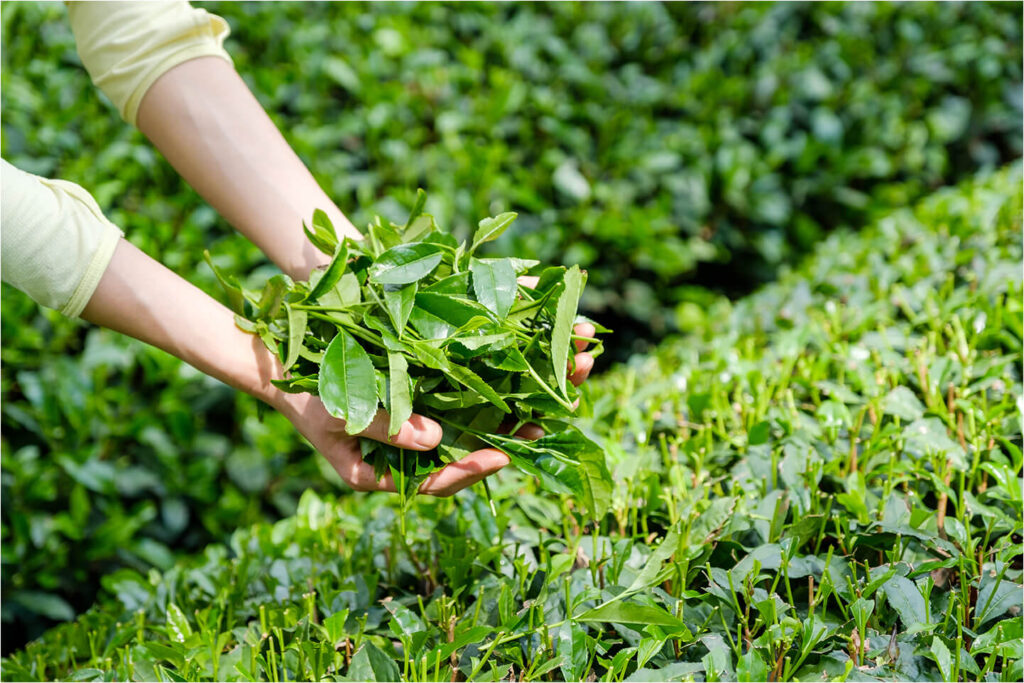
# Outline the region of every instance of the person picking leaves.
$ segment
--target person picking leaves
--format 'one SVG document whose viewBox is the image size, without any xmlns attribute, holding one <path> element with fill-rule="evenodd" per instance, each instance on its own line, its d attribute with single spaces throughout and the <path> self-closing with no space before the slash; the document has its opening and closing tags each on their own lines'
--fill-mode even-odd
<svg viewBox="0 0 1024 683">
<path fill-rule="evenodd" d="M 321 189 L 237 73 L 222 45 L 230 29 L 221 18 L 183 2 L 68 2 L 68 12 L 81 59 L 94 83 L 107 95 L 127 122 L 138 127 L 192 187 L 290 277 L 303 280 L 331 259 L 309 243 L 301 226 L 318 209 L 323 209 L 341 235 L 359 239 L 360 233 Z M 238 329 L 231 311 L 125 240 L 121 230 L 105 218 L 94 199 L 77 184 L 38 177 L 1 161 L 2 188 L 2 279 L 44 305 L 136 338 L 167 351 L 213 377 L 262 400 L 281 412 L 335 468 L 343 480 L 355 490 L 395 490 L 389 474 L 379 480 L 362 457 L 357 437 L 346 434 L 344 422 L 330 415 L 317 395 L 281 391 L 272 381 L 284 378 L 280 360 L 255 336 Z M 430 475 L 421 486 L 421 493 L 448 496 L 503 468 L 510 460 L 501 450 L 484 447 Z M 389 417 L 382 410 L 361 435 L 411 450 L 435 449 L 443 433 L 438 422 L 413 414 L 389 440 Z M 577 341 L 571 382 L 584 382 L 594 363 L 583 342 Z M 587 323 L 576 327 L 578 337 L 593 337 L 595 328 Z M 537 438 L 539 430 L 528 425 L 519 435 Z"/>
</svg>

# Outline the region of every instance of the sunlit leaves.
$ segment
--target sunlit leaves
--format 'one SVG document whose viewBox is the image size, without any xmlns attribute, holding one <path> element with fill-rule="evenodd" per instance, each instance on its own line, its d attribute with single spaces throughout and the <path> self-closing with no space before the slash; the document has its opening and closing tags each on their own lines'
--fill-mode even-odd
<svg viewBox="0 0 1024 683">
<path fill-rule="evenodd" d="M 353 336 L 344 330 L 339 330 L 328 346 L 320 370 L 318 384 L 319 394 L 327 410 L 333 415 L 346 421 L 346 431 L 350 434 L 358 434 L 367 428 L 375 415 L 378 407 L 374 369 L 369 357 L 366 352 Z"/>
</svg>

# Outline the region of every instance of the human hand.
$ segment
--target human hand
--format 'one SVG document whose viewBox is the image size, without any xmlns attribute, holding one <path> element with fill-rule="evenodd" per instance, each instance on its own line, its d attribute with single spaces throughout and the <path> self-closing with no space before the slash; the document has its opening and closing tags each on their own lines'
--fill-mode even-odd
<svg viewBox="0 0 1024 683">
<path fill-rule="evenodd" d="M 421 415 L 412 415 L 395 436 L 388 438 L 389 415 L 381 409 L 366 431 L 355 437 L 345 432 L 345 422 L 330 415 L 318 397 L 308 394 L 282 394 L 274 401 L 275 405 L 329 462 L 348 485 L 356 491 L 397 491 L 390 472 L 378 480 L 372 465 L 364 460 L 359 442 L 359 436 L 372 439 L 414 451 L 427 451 L 436 447 L 442 438 L 442 427 L 436 422 Z M 449 496 L 478 482 L 509 464 L 508 456 L 496 448 L 483 448 L 429 475 L 419 488 L 419 493 L 436 496 Z M 573 365 L 567 371 L 572 382 L 578 386 L 588 377 L 595 359 L 585 351 L 587 341 L 577 340 Z M 517 436 L 528 439 L 538 438 L 544 434 L 537 425 L 527 424 L 517 432 Z M 582 323 L 575 327 L 576 336 L 592 338 L 596 332 L 593 325 Z"/>
</svg>

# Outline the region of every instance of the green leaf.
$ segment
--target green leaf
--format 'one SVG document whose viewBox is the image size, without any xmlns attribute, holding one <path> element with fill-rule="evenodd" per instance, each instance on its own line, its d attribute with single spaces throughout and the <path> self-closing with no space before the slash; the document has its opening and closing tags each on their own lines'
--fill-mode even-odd
<svg viewBox="0 0 1024 683">
<path fill-rule="evenodd" d="M 390 413 L 389 436 L 397 434 L 401 427 L 410 417 L 412 413 L 412 403 L 410 393 L 407 361 L 402 353 L 394 351 L 388 351 Z"/>
<path fill-rule="evenodd" d="M 542 479 L 547 488 L 557 492 L 570 493 L 580 500 L 593 517 L 598 519 L 603 516 L 611 502 L 612 479 L 606 465 L 603 450 L 571 425 L 565 425 L 561 431 L 546 435 L 534 441 L 524 441 L 513 439 L 499 439 L 488 435 L 481 438 L 507 453 L 515 466 Z"/>
<path fill-rule="evenodd" d="M 452 335 L 456 328 L 456 326 L 423 309 L 415 306 L 410 313 L 409 322 L 413 327 L 423 338 L 428 340 L 447 339 Z"/>
<path fill-rule="evenodd" d="M 926 408 L 913 392 L 905 386 L 897 386 L 888 393 L 882 401 L 880 407 L 884 413 L 896 416 L 907 422 L 911 422 L 922 417 Z"/>
<path fill-rule="evenodd" d="M 997 577 L 983 576 L 974 611 L 975 624 L 980 625 L 994 617 L 1000 616 L 1009 611 L 1016 616 L 1020 614 L 1024 599 L 1021 585 L 1008 579 L 1005 575 Z"/>
<path fill-rule="evenodd" d="M 655 584 L 665 562 L 671 558 L 680 548 L 680 537 L 677 524 L 671 528 L 662 542 L 651 554 L 641 571 L 624 593 L 631 594 L 649 588 Z"/>
<path fill-rule="evenodd" d="M 585 280 L 585 276 L 575 264 L 564 273 L 564 287 L 558 298 L 551 337 L 551 357 L 557 384 L 563 396 L 567 396 L 566 389 L 569 356 L 573 326 L 579 300 Z"/>
<path fill-rule="evenodd" d="M 427 197 L 426 193 L 422 188 L 418 188 L 415 203 L 403 228 L 403 231 L 407 231 L 417 218 L 419 218 L 424 209 Z"/>
<path fill-rule="evenodd" d="M 353 657 L 347 673 L 346 679 L 351 681 L 378 682 L 402 680 L 401 674 L 395 661 L 370 641 L 365 639 L 362 646 Z"/>
<path fill-rule="evenodd" d="M 467 271 L 462 271 L 440 279 L 423 288 L 422 291 L 426 292 L 444 294 L 452 294 L 463 298 L 467 297 L 470 284 L 470 273 Z"/>
<path fill-rule="evenodd" d="M 244 315 L 244 307 L 245 299 L 241 288 L 236 279 L 232 276 L 225 276 L 214 264 L 210 252 L 204 249 L 204 259 L 213 272 L 216 278 L 224 290 L 228 298 L 229 307 L 235 314 Z"/>
<path fill-rule="evenodd" d="M 977 638 L 972 645 L 970 654 L 976 656 L 980 654 L 993 653 L 1000 656 L 1016 659 L 1020 659 L 1024 654 L 1024 620 L 1017 618 L 999 621 L 988 631 Z"/>
<path fill-rule="evenodd" d="M 754 425 L 748 432 L 748 441 L 749 445 L 759 445 L 767 442 L 770 435 L 771 425 L 768 421 L 761 421 Z"/>
<path fill-rule="evenodd" d="M 474 259 L 470 260 L 470 269 L 473 279 L 473 284 L 476 300 L 496 315 L 499 320 L 505 319 L 515 300 L 517 290 L 516 273 L 508 259 L 486 260 Z"/>
<path fill-rule="evenodd" d="M 904 428 L 903 435 L 905 442 L 904 447 L 907 452 L 918 457 L 941 454 L 950 459 L 956 468 L 967 468 L 966 454 L 962 446 L 950 438 L 946 426 L 940 418 L 930 417 L 916 420 Z"/>
<path fill-rule="evenodd" d="M 344 272 L 334 287 L 319 296 L 317 304 L 321 306 L 333 309 L 347 309 L 359 305 L 362 301 L 362 294 L 358 278 L 353 272 Z"/>
<path fill-rule="evenodd" d="M 303 222 L 303 229 L 307 237 L 314 246 L 322 252 L 332 257 L 337 251 L 338 238 L 332 223 L 325 212 L 320 209 L 315 209 L 313 216 L 312 225 L 313 227 L 312 232 Z"/>
<path fill-rule="evenodd" d="M 372 250 L 376 253 L 380 253 L 386 250 L 403 244 L 403 239 L 398 230 L 398 226 L 395 226 L 378 215 L 369 226 L 367 236 L 373 246 Z"/>
<path fill-rule="evenodd" d="M 416 282 L 400 287 L 385 287 L 383 291 L 383 297 L 386 309 L 399 338 L 403 337 L 404 330 L 414 306 L 417 287 Z"/>
<path fill-rule="evenodd" d="M 323 619 L 323 628 L 326 630 L 330 644 L 335 647 L 341 644 L 346 634 L 345 628 L 345 624 L 349 614 L 349 609 L 343 609 Z"/>
<path fill-rule="evenodd" d="M 190 624 L 184 614 L 178 606 L 171 602 L 167 607 L 166 614 L 168 634 L 172 641 L 184 644 L 193 632 Z"/>
<path fill-rule="evenodd" d="M 513 212 L 506 212 L 494 217 L 485 218 L 479 221 L 477 230 L 474 235 L 473 241 L 468 253 L 473 254 L 477 247 L 484 243 L 495 239 L 505 232 L 516 218 L 517 214 Z"/>
<path fill-rule="evenodd" d="M 387 598 L 381 601 L 383 605 L 390 614 L 393 622 L 397 624 L 399 630 L 399 634 L 411 639 L 415 634 L 423 632 L 427 629 L 422 620 L 408 608 L 399 602 L 389 598 Z"/>
<path fill-rule="evenodd" d="M 937 636 L 933 636 L 930 652 L 939 669 L 941 680 L 948 681 L 952 680 L 952 656 L 946 644 Z"/>
<path fill-rule="evenodd" d="M 736 670 L 737 680 L 741 682 L 758 682 L 768 680 L 768 666 L 760 655 L 756 649 L 752 648 L 738 658 Z"/>
<path fill-rule="evenodd" d="M 321 276 L 317 281 L 306 298 L 309 301 L 316 301 L 325 293 L 333 289 L 345 272 L 348 261 L 348 249 L 342 244 Z"/>
<path fill-rule="evenodd" d="M 56 594 L 27 590 L 15 592 L 11 599 L 32 612 L 57 621 L 69 621 L 75 618 L 74 609 L 61 597 Z"/>
<path fill-rule="evenodd" d="M 436 245 L 421 242 L 400 245 L 387 250 L 379 256 L 369 270 L 370 279 L 377 284 L 390 285 L 401 285 L 417 282 L 431 273 L 442 260 L 442 248 Z"/>
<path fill-rule="evenodd" d="M 283 274 L 279 274 L 271 277 L 264 286 L 254 318 L 260 320 L 270 321 L 276 318 L 284 302 L 285 296 L 293 286 L 291 278 Z"/>
<path fill-rule="evenodd" d="M 496 391 L 478 375 L 469 369 L 449 361 L 443 352 L 424 343 L 412 343 L 412 348 L 416 356 L 428 367 L 441 371 L 455 382 L 475 391 L 504 412 L 510 413 L 511 409 Z"/>
<path fill-rule="evenodd" d="M 893 576 L 883 584 L 883 588 L 887 602 L 899 615 L 905 629 L 919 624 L 923 624 L 929 621 L 926 604 L 919 589 L 914 583 L 905 577 Z"/>
<path fill-rule="evenodd" d="M 288 320 L 289 330 L 289 335 L 287 351 L 287 356 L 282 367 L 287 370 L 293 366 L 297 360 L 303 345 L 303 341 L 307 326 L 307 314 L 306 310 L 293 308 L 287 301 L 285 304 Z"/>
<path fill-rule="evenodd" d="M 706 670 L 704 664 L 696 662 L 674 662 L 662 668 L 640 668 L 625 679 L 625 683 L 662 683 L 668 681 L 675 681 L 692 680 L 692 675 Z M 716 680 L 729 680 L 721 676 Z"/>
<path fill-rule="evenodd" d="M 378 405 L 375 374 L 372 362 L 364 349 L 347 331 L 340 329 L 327 347 L 319 373 L 318 386 L 320 396 L 326 408 L 330 414 L 346 421 L 345 429 L 348 434 L 358 434 L 367 428 L 375 416 Z"/>
<path fill-rule="evenodd" d="M 572 621 L 596 623 L 609 623 L 655 625 L 677 627 L 682 627 L 686 625 L 660 606 L 648 605 L 642 605 L 617 601 L 596 607 L 574 617 Z"/>
<path fill-rule="evenodd" d="M 526 272 L 530 269 L 540 264 L 540 260 L 530 259 L 526 259 L 515 257 L 511 257 L 507 259 L 518 276 Z"/>
<path fill-rule="evenodd" d="M 494 351 L 490 356 L 484 359 L 485 364 L 496 369 L 520 373 L 529 371 L 529 365 L 522 353 L 516 347 L 509 347 Z"/>
<path fill-rule="evenodd" d="M 456 327 L 464 326 L 474 318 L 479 317 L 490 318 L 491 314 L 486 308 L 476 301 L 450 294 L 442 294 L 430 292 L 421 292 L 416 294 L 415 301 L 416 307 Z"/>
<path fill-rule="evenodd" d="M 586 641 L 586 634 L 582 627 L 573 622 L 566 622 L 558 629 L 557 649 L 560 662 L 560 667 L 565 681 L 577 681 L 585 678 L 587 664 L 589 659 Z"/>
</svg>

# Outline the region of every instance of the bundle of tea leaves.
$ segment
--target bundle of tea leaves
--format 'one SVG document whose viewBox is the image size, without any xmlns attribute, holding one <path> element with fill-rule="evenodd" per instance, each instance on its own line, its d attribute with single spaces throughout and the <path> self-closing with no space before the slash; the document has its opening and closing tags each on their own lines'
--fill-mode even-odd
<svg viewBox="0 0 1024 683">
<path fill-rule="evenodd" d="M 605 508 L 611 485 L 602 449 L 565 420 L 573 414 L 579 391 L 567 379 L 573 357 L 578 304 L 587 276 L 576 266 L 539 268 L 536 261 L 513 258 L 478 258 L 479 246 L 500 236 L 517 217 L 512 212 L 481 220 L 468 246 L 439 228 L 432 217 L 422 212 L 426 196 L 421 191 L 409 219 L 401 226 L 377 217 L 362 240 L 338 239 L 325 213 L 317 211 L 306 234 L 315 246 L 332 257 L 328 266 L 314 270 L 308 282 L 294 281 L 284 274 L 274 275 L 259 292 L 238 286 L 236 281 L 218 272 L 241 328 L 258 335 L 282 361 L 287 378 L 275 383 L 285 391 L 317 393 L 330 413 L 346 422 L 346 430 L 355 436 L 365 430 L 381 407 L 390 414 L 390 435 L 394 435 L 414 411 L 438 421 L 445 431 L 439 447 L 428 452 L 406 450 L 370 439 L 361 439 L 362 452 L 380 477 L 390 470 L 400 491 L 412 493 L 429 473 L 482 447 L 490 445 L 507 453 L 515 466 L 537 477 L 547 489 L 572 495 L 593 513 Z M 526 422 L 540 425 L 547 435 L 532 442 L 512 436 Z M 519 282 L 519 276 L 538 270 L 533 287 Z M 585 339 L 595 345 L 593 353 L 601 352 L 598 339 Z"/>
</svg>

